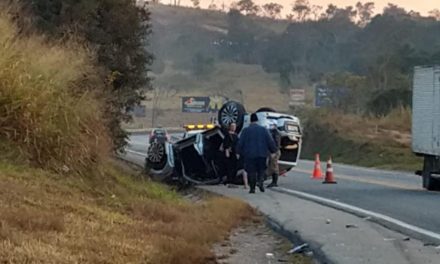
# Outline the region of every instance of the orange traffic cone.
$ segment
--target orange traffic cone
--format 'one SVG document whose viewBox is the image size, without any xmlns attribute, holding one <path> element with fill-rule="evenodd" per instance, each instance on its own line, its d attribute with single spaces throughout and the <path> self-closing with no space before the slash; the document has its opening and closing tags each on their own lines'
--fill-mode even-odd
<svg viewBox="0 0 440 264">
<path fill-rule="evenodd" d="M 333 168 L 332 165 L 332 161 L 331 157 L 330 157 L 327 163 L 327 167 L 325 180 L 324 180 L 323 184 L 337 184 L 337 183 L 334 178 Z"/>
<path fill-rule="evenodd" d="M 312 176 L 312 179 L 318 179 L 316 180 L 322 179 L 323 175 L 322 174 L 320 158 L 319 154 L 316 154 L 315 159 L 315 164 Z"/>
</svg>

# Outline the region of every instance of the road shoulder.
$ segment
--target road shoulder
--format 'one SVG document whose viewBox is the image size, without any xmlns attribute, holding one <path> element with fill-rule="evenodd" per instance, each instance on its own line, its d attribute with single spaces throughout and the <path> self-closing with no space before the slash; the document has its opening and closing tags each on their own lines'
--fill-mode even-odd
<svg viewBox="0 0 440 264">
<path fill-rule="evenodd" d="M 221 186 L 204 186 L 203 189 L 223 195 L 244 200 L 274 221 L 285 230 L 300 237 L 311 245 L 312 249 L 326 256 L 320 261 L 327 263 L 338 263 L 342 264 L 365 263 L 437 263 L 440 251 L 430 246 L 425 246 L 422 242 L 412 239 L 408 239 L 403 235 L 387 229 L 365 219 L 289 195 L 270 191 L 251 195 L 241 189 L 232 189 Z"/>
</svg>

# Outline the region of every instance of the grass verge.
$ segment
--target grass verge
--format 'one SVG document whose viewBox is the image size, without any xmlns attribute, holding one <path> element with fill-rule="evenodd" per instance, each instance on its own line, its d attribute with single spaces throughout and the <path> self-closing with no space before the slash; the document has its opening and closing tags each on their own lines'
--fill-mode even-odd
<svg viewBox="0 0 440 264">
<path fill-rule="evenodd" d="M 0 161 L 0 230 L 0 263 L 7 263 L 183 263 L 210 263 L 214 261 L 211 249 L 213 243 L 223 240 L 231 229 L 254 216 L 254 211 L 247 205 L 239 201 L 217 197 L 211 197 L 198 204 L 189 203 L 167 187 L 125 174 L 126 167 L 117 162 L 113 162 L 100 169 L 101 173 L 92 177 L 68 177 Z"/>
<path fill-rule="evenodd" d="M 333 157 L 334 161 L 344 163 L 369 167 L 413 171 L 419 169 L 422 163 L 421 159 L 414 155 L 411 150 L 411 137 L 410 133 L 411 117 L 409 109 L 397 109 L 389 115 L 381 118 L 363 117 L 352 115 L 345 115 L 337 112 L 320 110 L 308 111 L 302 114 L 304 130 L 303 158 L 314 159 L 315 153 L 320 153 L 322 158 Z"/>
</svg>

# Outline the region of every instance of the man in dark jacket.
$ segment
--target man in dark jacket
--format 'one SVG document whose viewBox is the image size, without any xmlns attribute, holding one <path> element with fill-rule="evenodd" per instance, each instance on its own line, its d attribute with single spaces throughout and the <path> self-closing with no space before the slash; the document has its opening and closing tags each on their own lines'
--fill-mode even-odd
<svg viewBox="0 0 440 264">
<path fill-rule="evenodd" d="M 258 117 L 255 113 L 252 114 L 250 119 L 251 123 L 250 126 L 243 130 L 238 143 L 237 150 L 238 154 L 240 154 L 244 160 L 245 169 L 248 175 L 250 186 L 250 193 L 255 193 L 255 188 L 257 184 L 261 192 L 265 192 L 263 182 L 267 166 L 266 161 L 270 154 L 276 153 L 277 149 L 273 140 L 267 129 L 259 125 L 258 124 Z"/>
</svg>

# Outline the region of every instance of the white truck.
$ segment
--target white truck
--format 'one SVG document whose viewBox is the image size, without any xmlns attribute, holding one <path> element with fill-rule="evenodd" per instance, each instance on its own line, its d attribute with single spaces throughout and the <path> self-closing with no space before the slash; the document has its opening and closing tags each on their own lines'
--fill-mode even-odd
<svg viewBox="0 0 440 264">
<path fill-rule="evenodd" d="M 440 66 L 421 66 L 414 69 L 413 88 L 413 104 L 412 127 L 412 146 L 413 152 L 417 155 L 424 157 L 423 169 L 417 173 L 423 177 L 423 187 L 428 190 L 440 190 Z"/>
</svg>

